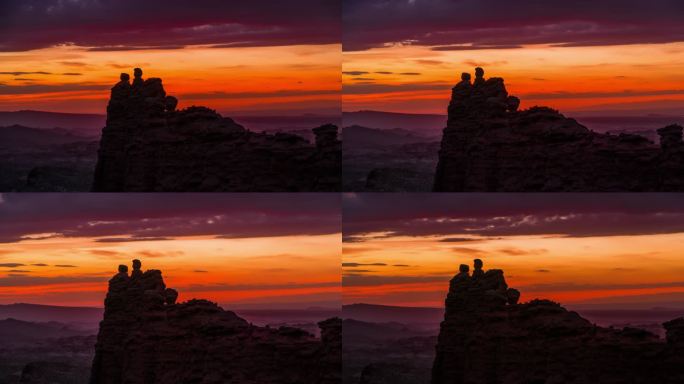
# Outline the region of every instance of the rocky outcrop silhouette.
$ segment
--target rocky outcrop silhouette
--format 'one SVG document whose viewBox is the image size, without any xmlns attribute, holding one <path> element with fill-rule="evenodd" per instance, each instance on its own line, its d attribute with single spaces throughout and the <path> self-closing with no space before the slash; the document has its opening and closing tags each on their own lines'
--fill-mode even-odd
<svg viewBox="0 0 684 384">
<path fill-rule="evenodd" d="M 104 315 L 97 338 L 90 382 L 96 384 L 140 383 L 145 384 L 183 383 L 288 384 L 302 383 L 323 384 L 337 384 L 341 382 L 341 319 L 335 318 L 320 322 L 321 340 L 298 328 L 285 327 L 275 328 L 254 326 L 232 312 L 224 310 L 214 303 L 204 300 L 192 300 L 176 304 L 178 292 L 166 287 L 160 270 L 148 270 L 143 272 L 137 262 L 129 277 L 126 266 L 120 266 L 119 272 L 109 282 Z"/>
<path fill-rule="evenodd" d="M 326 125 L 313 129 L 316 143 L 312 144 L 300 136 L 284 133 L 269 134 L 253 132 L 208 108 L 195 106 L 180 110 L 176 110 L 178 99 L 167 95 L 159 78 L 142 79 L 142 70 L 135 69 L 135 78 L 131 85 L 128 74 L 121 74 L 121 81 L 112 88 L 107 111 L 107 122 L 102 134 L 92 190 L 97 191 L 310 191 L 341 191 L 341 142 L 337 138 L 337 126 Z"/>
<path fill-rule="evenodd" d="M 664 341 L 646 330 L 631 328 L 603 328 L 594 325 L 575 312 L 569 311 L 557 303 L 547 300 L 535 300 L 518 304 L 519 291 L 507 287 L 503 271 L 495 269 L 469 275 L 467 266 L 462 266 L 461 272 L 451 280 L 445 304 L 446 308 L 444 320 L 441 324 L 432 373 L 432 384 L 498 384 L 542 383 L 546 384 L 567 383 L 595 383 L 608 384 L 627 383 L 640 384 L 652 383 L 671 384 L 684 382 L 684 317 L 663 324 L 668 338 Z"/>
<path fill-rule="evenodd" d="M 484 71 L 478 67 L 475 80 L 471 85 L 470 74 L 464 73 L 461 81 L 453 88 L 451 101 L 449 105 L 447 127 L 444 129 L 433 191 L 684 191 L 684 149 L 681 126 L 673 125 L 658 130 L 660 145 L 655 144 L 644 137 L 631 134 L 612 135 L 593 132 L 573 119 L 565 117 L 557 111 L 546 107 L 535 107 L 525 110 L 518 110 L 520 99 L 508 94 L 502 78 L 484 78 Z"/>
</svg>

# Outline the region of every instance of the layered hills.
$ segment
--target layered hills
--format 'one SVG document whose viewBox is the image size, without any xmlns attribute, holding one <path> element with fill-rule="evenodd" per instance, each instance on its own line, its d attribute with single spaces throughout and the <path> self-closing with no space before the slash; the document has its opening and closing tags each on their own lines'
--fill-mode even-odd
<svg viewBox="0 0 684 384">
<path fill-rule="evenodd" d="M 0 126 L 0 190 L 10 192 L 57 192 L 88 191 L 91 182 L 97 154 L 97 138 L 84 135 L 76 129 L 54 128 L 35 128 L 22 125 L 15 124 L 6 126 Z"/>
</svg>

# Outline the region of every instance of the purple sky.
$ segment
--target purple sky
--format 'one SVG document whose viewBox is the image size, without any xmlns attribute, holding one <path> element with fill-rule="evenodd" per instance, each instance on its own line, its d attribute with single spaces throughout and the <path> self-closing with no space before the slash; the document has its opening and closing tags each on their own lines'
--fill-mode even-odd
<svg viewBox="0 0 684 384">
<path fill-rule="evenodd" d="M 559 234 L 578 237 L 591 236 L 651 234 L 684 232 L 684 205 L 680 194 L 593 194 L 589 193 L 571 194 L 544 193 L 540 194 L 487 194 L 470 193 L 466 194 L 432 194 L 428 196 L 400 194 L 347 194 L 343 199 L 343 230 L 346 240 L 365 233 L 390 231 L 397 235 L 419 236 L 434 235 L 444 235 L 467 232 L 474 235 L 493 236 Z M 441 218 L 456 218 L 464 220 L 445 222 Z M 502 220 L 503 216 L 511 221 Z"/>
<path fill-rule="evenodd" d="M 0 194 L 0 243 L 15 242 L 27 234 L 46 233 L 58 233 L 68 237 L 90 236 L 95 237 L 116 236 L 97 240 L 101 242 L 120 242 L 122 232 L 137 239 L 144 239 L 194 235 L 214 235 L 232 238 L 295 235 L 312 235 L 338 233 L 340 228 L 339 196 L 332 194 L 103 194 L 22 194 Z M 207 224 L 207 220 L 218 216 L 222 218 Z M 87 225 L 96 221 L 99 225 Z"/>
<path fill-rule="evenodd" d="M 340 2 L 336 0 L 302 0 L 283 2 L 260 0 L 245 1 L 199 0 L 190 2 L 183 0 L 1 0 L 0 5 L 0 51 L 20 51 L 44 48 L 59 44 L 71 44 L 88 47 L 94 50 L 111 50 L 143 48 L 166 48 L 171 49 L 188 45 L 204 44 L 220 46 L 268 46 L 302 44 L 326 44 L 340 42 Z"/>
<path fill-rule="evenodd" d="M 344 50 L 351 51 L 368 49 L 394 43 L 409 42 L 413 44 L 433 46 L 435 50 L 461 50 L 456 45 L 471 44 L 477 47 L 512 48 L 524 44 L 552 44 L 562 46 L 587 46 L 644 43 L 658 43 L 684 41 L 684 24 L 681 17 L 684 13 L 684 2 L 673 0 L 638 1 L 634 0 L 608 0 L 596 1 L 578 0 L 556 1 L 526 0 L 505 2 L 498 0 L 344 0 L 343 14 L 344 25 L 343 40 Z"/>
</svg>

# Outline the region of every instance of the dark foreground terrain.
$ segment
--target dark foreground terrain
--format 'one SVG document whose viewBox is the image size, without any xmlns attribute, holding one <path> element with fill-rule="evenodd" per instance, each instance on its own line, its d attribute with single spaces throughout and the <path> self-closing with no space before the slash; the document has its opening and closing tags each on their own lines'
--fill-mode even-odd
<svg viewBox="0 0 684 384">
<path fill-rule="evenodd" d="M 0 379 L 0 383 L 68 384 L 89 383 L 97 338 L 99 324 L 103 316 L 103 308 L 81 307 L 66 307 L 26 304 L 0 305 Z M 321 336 L 321 328 L 319 324 L 323 319 L 339 316 L 339 309 L 310 308 L 293 310 L 279 309 L 251 309 L 239 310 L 239 316 L 246 319 L 251 324 L 276 330 L 281 329 L 296 333 L 311 333 L 319 340 Z"/>
<path fill-rule="evenodd" d="M 525 378 L 498 376 L 484 381 L 475 374 L 473 379 L 468 372 L 454 380 L 439 381 L 447 383 L 466 383 L 466 376 L 473 382 L 500 383 L 530 383 L 583 382 L 562 372 L 565 359 L 582 351 L 584 347 L 573 343 L 579 340 L 589 346 L 601 345 L 601 349 L 617 351 L 633 347 L 640 348 L 649 345 L 661 351 L 667 351 L 666 337 L 673 337 L 674 322 L 669 321 L 684 315 L 684 309 L 582 309 L 581 316 L 549 301 L 537 300 L 517 305 L 523 318 L 507 326 L 501 320 L 501 312 L 491 312 L 491 324 L 481 319 L 477 320 L 482 328 L 477 327 L 471 331 L 480 337 L 473 338 L 461 333 L 462 339 L 441 337 L 442 351 L 454 348 L 474 348 L 473 357 L 481 358 L 477 344 L 487 349 L 486 363 L 476 360 L 470 360 L 467 355 L 451 356 L 441 363 L 462 367 L 462 364 L 489 364 L 490 369 L 497 369 L 507 357 L 501 354 L 510 348 L 515 350 L 519 341 L 509 339 L 520 332 L 529 332 L 525 338 L 532 343 L 542 343 L 540 334 L 559 332 L 547 343 L 555 343 L 550 351 L 564 351 L 567 356 L 549 358 L 542 366 L 556 367 L 559 371 L 546 376 L 533 377 L 528 382 Z M 343 306 L 343 346 L 344 384 L 430 383 L 435 362 L 440 324 L 444 318 L 444 309 L 399 307 L 362 304 Z M 475 320 L 467 318 L 474 314 L 459 308 L 462 323 Z M 605 367 L 620 363 L 621 357 L 609 357 Z M 490 347 L 507 339 L 512 345 L 502 344 L 498 352 Z M 656 383 L 648 378 L 640 377 L 636 383 Z M 619 381 L 623 376 L 617 375 L 604 380 Z M 589 329 L 594 330 L 577 339 L 577 335 Z M 538 362 L 539 356 L 531 355 L 530 360 Z M 492 341 L 492 346 L 478 344 L 486 341 Z M 612 345 L 624 338 L 624 345 Z M 542 376 L 544 370 L 531 370 Z M 553 377 L 562 377 L 561 381 L 554 381 Z M 664 357 L 666 352 L 660 352 L 657 356 Z M 568 338 L 569 344 L 563 344 L 564 338 Z M 498 272 L 490 272 L 489 279 Z M 487 307 L 483 306 L 478 310 L 485 311 Z M 571 330 L 576 325 L 580 325 L 578 329 Z M 508 358 L 517 356 L 512 353 Z M 599 341 L 592 341 L 595 336 Z M 591 352 L 594 357 L 600 356 Z"/>
<path fill-rule="evenodd" d="M 399 384 L 424 383 L 429 382 L 431 368 L 435 353 L 435 345 L 437 341 L 436 330 L 430 330 L 395 322 L 381 323 L 367 322 L 351 319 L 345 319 L 342 324 L 343 330 L 343 363 L 344 369 L 343 383 L 348 384 L 392 383 Z"/>
<path fill-rule="evenodd" d="M 551 108 L 537 106 L 519 111 L 520 99 L 508 94 L 502 78 L 485 79 L 483 74 L 471 83 L 469 78 L 457 84 L 453 89 L 447 115 L 416 115 L 371 111 L 352 112 L 343 114 L 343 170 L 345 191 L 436 191 L 443 192 L 483 191 L 684 191 L 684 146 L 682 139 L 683 111 L 672 111 L 662 114 L 640 114 L 628 111 L 579 111 L 572 119 Z"/>
<path fill-rule="evenodd" d="M 550 108 L 537 106 L 524 110 L 518 110 L 521 100 L 508 94 L 502 78 L 493 77 L 485 80 L 483 69 L 477 68 L 475 81 L 470 83 L 470 74 L 464 73 L 461 81 L 453 89 L 448 111 L 448 122 L 443 134 L 434 181 L 434 191 L 443 192 L 488 191 L 506 191 L 510 192 L 533 191 L 555 192 L 570 191 L 582 192 L 597 191 L 684 191 L 684 144 L 682 140 L 682 126 L 673 123 L 657 129 L 658 143 L 636 134 L 622 133 L 616 135 L 596 132 Z"/>
<path fill-rule="evenodd" d="M 338 137 L 338 127 L 329 123 L 313 129 L 314 143 L 296 134 L 254 132 L 206 107 L 194 106 L 177 111 L 178 99 L 168 96 L 159 78 L 142 79 L 142 70 L 136 70 L 136 77 L 131 84 L 125 74 L 112 89 L 107 111 L 107 122 L 102 134 L 92 188 L 95 192 L 203 191 L 210 192 L 332 192 L 341 190 L 341 143 Z"/>
<path fill-rule="evenodd" d="M 578 314 L 552 301 L 536 299 L 526 303 L 517 303 L 521 293 L 507 286 L 502 270 L 495 269 L 486 271 L 476 269 L 471 277 L 467 271 L 459 273 L 451 281 L 445 304 L 445 316 L 440 328 L 431 382 L 435 384 L 488 383 L 575 383 L 579 384 L 590 383 L 661 383 L 668 384 L 681 383 L 684 378 L 684 316 L 663 323 L 665 341 L 647 330 L 635 328 L 607 328 L 595 325 Z"/>
<path fill-rule="evenodd" d="M 159 270 L 142 271 L 135 263 L 130 277 L 124 267 L 110 280 L 105 305 L 104 318 L 100 325 L 91 372 L 91 380 L 100 384 L 139 383 L 203 383 L 288 384 L 302 383 L 321 384 L 336 384 L 341 382 L 341 319 L 333 318 L 319 322 L 320 338 L 298 328 L 283 326 L 278 328 L 262 327 L 251 324 L 233 312 L 224 310 L 212 302 L 194 299 L 183 303 L 175 303 L 179 293 L 166 287 Z"/>
<path fill-rule="evenodd" d="M 375 129 L 356 125 L 343 128 L 343 158 L 342 162 L 343 182 L 343 190 L 348 191 L 402 192 L 429 192 L 433 183 L 434 173 L 438 160 L 439 140 L 437 136 L 414 132 L 399 128 L 393 129 Z"/>
<path fill-rule="evenodd" d="M 0 321 L 0 383 L 62 383 L 66 384 L 79 383 L 87 383 L 90 370 L 90 363 L 94 355 L 95 330 L 64 323 L 54 322 L 32 322 L 8 318 Z"/>
<path fill-rule="evenodd" d="M 179 110 L 175 109 L 178 102 L 173 96 L 167 96 L 160 79 L 138 77 L 132 83 L 123 80 L 113 88 L 106 116 L 35 111 L 0 112 L 0 191 L 70 192 L 75 191 L 176 191 L 309 192 L 341 190 L 341 143 L 338 137 L 339 116 L 313 115 L 289 116 L 238 116 L 234 121 L 208 108 L 194 106 Z"/>
<path fill-rule="evenodd" d="M 56 128 L 51 129 L 33 128 L 20 125 L 0 126 L 0 191 L 15 192 L 45 192 L 52 191 L 57 192 L 88 191 L 93 177 L 97 155 L 98 141 L 97 137 L 72 130 Z"/>
</svg>

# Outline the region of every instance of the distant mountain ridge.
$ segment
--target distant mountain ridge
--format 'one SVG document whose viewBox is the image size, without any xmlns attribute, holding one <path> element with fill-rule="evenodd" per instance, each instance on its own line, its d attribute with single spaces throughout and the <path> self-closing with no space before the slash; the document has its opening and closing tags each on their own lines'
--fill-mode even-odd
<svg viewBox="0 0 684 384">
<path fill-rule="evenodd" d="M 368 304 L 343 305 L 343 384 L 405 384 L 428 383 L 430 379 L 431 366 L 434 359 L 439 323 L 443 317 L 443 310 L 439 308 L 415 307 L 404 307 Z"/>
<path fill-rule="evenodd" d="M 423 142 L 439 141 L 439 137 L 435 136 L 430 136 L 429 134 L 414 130 L 413 131 L 402 128 L 382 129 L 373 128 L 357 125 L 353 125 L 343 128 L 342 135 L 343 150 L 379 147 L 393 146 Z"/>
<path fill-rule="evenodd" d="M 0 111 L 0 127 L 5 126 L 19 125 L 32 128 L 43 129 L 61 128 L 81 135 L 98 136 L 106 123 L 106 114 L 69 113 L 29 110 L 21 110 L 19 111 Z M 332 123 L 337 125 L 341 123 L 341 116 L 312 114 L 305 114 L 301 115 L 266 115 L 262 116 L 248 115 L 237 115 L 233 117 L 235 121 L 251 130 L 261 132 L 261 131 L 270 132 L 278 131 L 283 132 L 291 132 L 301 130 L 309 130 L 313 127 Z"/>
<path fill-rule="evenodd" d="M 444 316 L 444 309 L 435 307 L 411 307 L 382 305 L 358 303 L 359 304 L 343 305 L 342 310 L 342 318 L 347 319 L 352 319 L 365 322 L 380 323 L 394 323 L 409 324 L 417 319 L 426 324 L 439 325 Z M 617 327 L 621 324 L 631 323 L 634 325 L 640 323 L 650 323 L 659 324 L 673 318 L 684 316 L 684 309 L 670 308 L 636 308 L 623 304 L 622 308 L 608 308 L 602 309 L 598 306 L 576 305 L 568 305 L 569 309 L 576 311 L 593 323 L 605 327 Z"/>
<path fill-rule="evenodd" d="M 353 112 L 342 112 L 342 121 L 343 127 L 357 125 L 379 129 L 389 129 L 400 128 L 415 131 L 420 131 L 432 134 L 438 134 L 446 125 L 447 116 L 438 114 L 419 114 L 401 113 L 377 111 L 364 110 Z"/>
<path fill-rule="evenodd" d="M 101 320 L 104 309 L 100 307 L 83 307 L 57 306 L 22 303 L 0 305 L 0 320 L 11 318 L 22 321 L 42 323 L 55 322 L 68 324 L 75 321 L 90 322 L 96 324 Z M 398 322 L 403 324 L 410 320 L 420 319 L 437 324 L 442 320 L 444 310 L 437 307 L 409 307 L 358 303 L 342 306 L 341 312 L 343 318 L 376 323 L 387 323 Z M 644 321 L 648 322 L 661 321 L 684 315 L 684 309 L 668 308 L 635 309 L 625 308 L 599 309 L 598 307 L 576 306 L 569 305 L 571 309 L 577 311 L 590 320 L 602 326 L 614 326 L 617 320 L 621 322 L 630 321 Z M 258 324 L 274 321 L 285 322 L 306 318 L 312 320 L 340 316 L 340 311 L 332 308 L 286 309 L 250 309 L 233 309 L 238 315 Z"/>
<path fill-rule="evenodd" d="M 367 322 L 354 319 L 344 319 L 342 325 L 344 331 L 343 335 L 344 341 L 367 342 L 415 337 L 436 336 L 436 332 L 430 332 L 418 329 L 414 329 L 401 323 L 394 322 L 382 323 Z"/>
<path fill-rule="evenodd" d="M 578 111 L 572 115 L 577 121 L 594 131 L 603 133 L 624 131 L 626 133 L 638 133 L 644 135 L 653 140 L 657 139 L 656 129 L 673 123 L 678 124 L 684 124 L 684 113 L 652 114 L 643 114 L 636 115 L 629 111 L 607 111 L 590 112 L 586 111 Z M 357 125 L 379 129 L 390 129 L 399 128 L 411 131 L 421 131 L 426 127 L 425 132 L 429 134 L 439 134 L 446 125 L 448 114 L 419 114 L 378 111 L 365 111 L 343 112 L 343 127 Z"/>
<path fill-rule="evenodd" d="M 340 115 L 335 116 L 329 115 L 306 115 L 284 116 L 280 115 L 266 116 L 238 115 L 232 117 L 238 123 L 253 131 L 261 131 L 268 132 L 279 131 L 283 132 L 306 131 L 310 131 L 310 127 L 328 124 L 340 125 L 341 119 Z"/>
<path fill-rule="evenodd" d="M 33 147 L 38 147 L 58 145 L 83 141 L 91 141 L 96 138 L 79 135 L 76 131 L 61 128 L 53 128 L 49 129 L 37 128 L 33 128 L 20 125 L 13 125 L 9 126 L 0 126 L 0 148 Z"/>
<path fill-rule="evenodd" d="M 104 309 L 95 307 L 79 307 L 57 306 L 23 303 L 15 303 L 17 304 L 0 305 L 0 320 L 10 318 L 31 322 L 56 322 L 68 324 L 71 323 L 91 323 L 96 325 L 101 320 Z"/>
<path fill-rule="evenodd" d="M 30 343 L 49 338 L 57 338 L 77 336 L 86 336 L 95 333 L 76 329 L 62 323 L 54 322 L 30 322 L 9 318 L 4 320 L 0 320 L 0 339 L 5 345 L 19 343 Z"/>
<path fill-rule="evenodd" d="M 42 323 L 51 322 L 65 323 L 66 324 L 76 322 L 92 323 L 97 325 L 102 318 L 104 308 L 100 307 L 58 306 L 24 303 L 0 305 L 0 320 L 11 318 L 23 321 Z M 300 321 L 305 320 L 318 321 L 340 315 L 340 309 L 320 307 L 313 307 L 304 309 L 275 309 L 239 308 L 234 310 L 238 315 L 258 324 L 276 321 L 281 322 Z M 231 304 L 220 304 L 225 307 Z"/>
<path fill-rule="evenodd" d="M 357 303 L 358 304 L 344 305 L 342 308 L 342 318 L 374 323 L 388 323 L 417 324 L 425 326 L 438 326 L 440 321 L 443 319 L 444 311 L 442 308 L 425 307 L 408 307 L 381 305 Z"/>
<path fill-rule="evenodd" d="M 30 110 L 22 110 L 20 111 L 0 111 L 0 126 L 22 125 L 27 127 L 44 129 L 61 128 L 75 131 L 88 136 L 98 135 L 105 123 L 106 119 L 106 115 L 50 112 Z"/>
<path fill-rule="evenodd" d="M 431 384 L 500 383 L 504 384 L 535 383 L 681 383 L 684 378 L 683 350 L 684 316 L 663 323 L 665 340 L 646 330 L 628 327 L 620 329 L 596 326 L 576 312 L 569 311 L 560 304 L 540 298 L 519 304 L 520 291 L 507 286 L 503 270 L 495 269 L 485 270 L 476 268 L 471 275 L 464 269 L 451 279 L 445 302 L 445 316 L 441 324 L 432 372 Z"/>
</svg>

